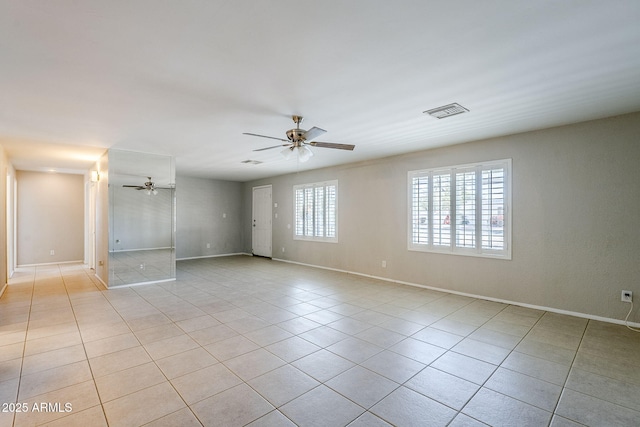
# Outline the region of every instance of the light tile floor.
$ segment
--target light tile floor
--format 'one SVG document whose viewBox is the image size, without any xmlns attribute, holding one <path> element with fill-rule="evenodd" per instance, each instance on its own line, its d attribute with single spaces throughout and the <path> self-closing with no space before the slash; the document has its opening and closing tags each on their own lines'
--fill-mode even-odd
<svg viewBox="0 0 640 427">
<path fill-rule="evenodd" d="M 171 249 L 157 249 L 153 250 L 129 251 L 120 251 L 110 252 L 109 257 L 109 282 L 111 287 L 123 285 L 153 281 L 158 281 L 174 277 L 174 271 L 172 261 L 175 255 L 175 251 Z"/>
<path fill-rule="evenodd" d="M 46 266 L 19 270 L 0 303 L 0 427 L 40 425 L 65 426 L 296 426 L 484 426 L 637 426 L 640 422 L 640 335 L 620 326 L 374 280 L 362 277 L 243 256 L 178 262 L 178 281 L 103 291 L 90 272 L 79 265 Z"/>
</svg>

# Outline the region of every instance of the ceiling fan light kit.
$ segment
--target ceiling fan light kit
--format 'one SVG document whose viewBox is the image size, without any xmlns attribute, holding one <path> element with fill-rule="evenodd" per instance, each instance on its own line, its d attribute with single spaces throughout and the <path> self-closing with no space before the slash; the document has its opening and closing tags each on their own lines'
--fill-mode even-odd
<svg viewBox="0 0 640 427">
<path fill-rule="evenodd" d="M 290 147 L 286 148 L 281 151 L 281 155 L 283 156 L 285 160 L 289 160 L 293 151 L 293 147 L 288 148 Z"/>
<path fill-rule="evenodd" d="M 287 139 L 251 133 L 242 133 L 246 135 L 278 140 L 286 143 L 278 145 L 254 150 L 252 151 L 262 151 L 280 147 L 287 147 L 280 152 L 286 160 L 290 159 L 294 150 L 300 162 L 307 162 L 314 154 L 308 146 L 347 150 L 352 151 L 356 145 L 313 141 L 320 136 L 328 131 L 317 127 L 313 127 L 308 130 L 300 129 L 300 123 L 305 119 L 301 116 L 293 115 L 292 118 L 297 127 L 286 132 Z"/>
<path fill-rule="evenodd" d="M 302 145 L 297 147 L 288 147 L 281 151 L 281 153 L 285 160 L 289 160 L 294 150 L 297 154 L 298 160 L 303 163 L 307 161 L 313 156 L 313 152 L 305 145 Z"/>
<path fill-rule="evenodd" d="M 309 160 L 313 155 L 313 153 L 308 146 L 304 145 L 301 145 L 296 148 L 298 155 L 299 161 L 301 162 L 305 162 Z"/>
</svg>

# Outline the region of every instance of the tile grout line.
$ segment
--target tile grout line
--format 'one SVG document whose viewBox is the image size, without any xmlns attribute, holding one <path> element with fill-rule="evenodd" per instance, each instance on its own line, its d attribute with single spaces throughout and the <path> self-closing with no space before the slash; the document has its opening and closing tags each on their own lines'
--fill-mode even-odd
<svg viewBox="0 0 640 427">
<path fill-rule="evenodd" d="M 69 290 L 65 279 L 59 264 L 58 265 L 60 274 L 65 290 L 69 304 L 73 314 L 76 325 L 77 330 L 81 340 L 84 354 L 85 354 L 87 365 L 91 374 L 93 385 L 96 392 L 105 421 L 109 426 L 109 424 L 104 408 L 103 402 L 97 387 L 93 370 L 89 361 L 89 357 L 86 350 L 85 344 L 79 324 L 75 309 L 69 293 Z M 98 288 L 93 281 L 91 282 L 96 288 L 99 292 Z M 83 272 L 88 276 L 86 272 L 83 267 Z"/>
<path fill-rule="evenodd" d="M 29 310 L 26 327 L 24 335 L 23 349 L 22 354 L 20 365 L 20 370 L 18 378 L 18 385 L 15 398 L 16 400 L 16 404 L 18 403 L 18 399 L 20 395 L 20 388 L 22 384 L 22 374 L 26 352 L 27 339 L 29 330 L 29 325 L 31 320 L 31 316 L 35 291 L 36 271 L 36 267 L 33 267 L 33 278 L 31 281 L 31 294 L 29 306 Z M 12 426 L 15 427 L 16 420 L 16 416 L 17 412 L 13 412 Z"/>
<path fill-rule="evenodd" d="M 571 374 L 574 369 L 574 365 L 581 347 L 582 347 L 585 336 L 591 320 L 587 318 L 587 321 L 581 335 L 580 342 L 576 349 L 575 353 L 571 361 L 567 374 L 563 383 L 561 392 L 558 398 L 554 407 L 553 414 L 555 415 L 563 395 L 567 389 L 567 385 L 569 378 Z M 570 420 L 577 423 L 578 421 L 574 420 Z"/>
</svg>

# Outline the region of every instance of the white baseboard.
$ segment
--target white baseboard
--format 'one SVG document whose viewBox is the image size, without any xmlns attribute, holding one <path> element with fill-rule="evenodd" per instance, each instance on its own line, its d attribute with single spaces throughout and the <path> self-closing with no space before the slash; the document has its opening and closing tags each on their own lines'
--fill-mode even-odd
<svg viewBox="0 0 640 427">
<path fill-rule="evenodd" d="M 83 260 L 76 260 L 74 261 L 63 261 L 47 263 L 27 264 L 25 264 L 17 265 L 16 268 L 32 267 L 45 266 L 63 264 L 77 264 L 79 263 L 84 265 L 85 264 Z"/>
<path fill-rule="evenodd" d="M 126 249 L 112 250 L 108 252 L 110 253 L 133 252 L 143 251 L 168 250 L 172 249 L 172 247 L 158 247 L 156 248 L 148 248 Z"/>
<path fill-rule="evenodd" d="M 316 268 L 339 272 L 395 283 L 458 295 L 512 305 L 544 311 L 567 315 L 593 320 L 622 325 L 625 325 L 625 321 L 621 320 L 577 312 L 542 306 L 507 300 L 480 295 L 461 292 L 420 284 L 408 282 L 382 277 L 356 272 L 310 264 L 293 261 L 289 260 L 273 258 L 274 261 L 289 263 Z M 640 327 L 640 323 L 632 322 L 628 322 L 628 326 L 635 327 Z"/>
<path fill-rule="evenodd" d="M 154 280 L 150 281 L 128 284 L 116 285 L 107 287 L 109 290 L 125 288 L 138 286 L 154 284 L 167 282 L 176 281 L 176 278 L 172 278 L 168 279 Z"/>
<path fill-rule="evenodd" d="M 107 285 L 97 273 L 94 273 L 94 277 L 101 283 L 104 289 L 108 289 L 108 287 Z"/>
<path fill-rule="evenodd" d="M 247 256 L 251 256 L 251 254 L 242 252 L 243 253 L 234 253 L 224 254 L 210 255 L 191 257 L 177 258 L 176 261 L 193 260 L 197 259 L 214 258 L 221 257 L 238 256 L 243 255 Z"/>
</svg>

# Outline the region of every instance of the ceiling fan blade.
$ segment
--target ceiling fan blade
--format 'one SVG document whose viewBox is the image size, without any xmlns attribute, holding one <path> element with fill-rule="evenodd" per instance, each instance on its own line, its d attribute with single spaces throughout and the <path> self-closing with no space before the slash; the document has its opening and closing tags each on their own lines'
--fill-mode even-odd
<svg viewBox="0 0 640 427">
<path fill-rule="evenodd" d="M 281 144 L 279 145 L 273 146 L 259 149 L 253 150 L 254 152 L 257 151 L 262 151 L 271 149 L 276 148 L 289 146 L 292 144 Z"/>
<path fill-rule="evenodd" d="M 251 133 L 243 133 L 243 135 L 246 135 L 259 137 L 273 139 L 281 141 L 288 142 L 288 140 L 286 139 L 274 137 L 257 134 Z"/>
<path fill-rule="evenodd" d="M 355 147 L 355 145 L 347 144 L 334 143 L 324 142 L 310 142 L 309 145 L 316 147 L 328 148 L 337 149 L 348 150 L 352 151 Z"/>
<path fill-rule="evenodd" d="M 306 131 L 302 136 L 306 142 L 309 142 L 323 134 L 327 132 L 326 130 L 316 127 L 312 127 L 312 128 Z"/>
<path fill-rule="evenodd" d="M 121 187 L 132 188 L 140 189 L 145 188 L 138 185 L 124 185 Z"/>
</svg>

